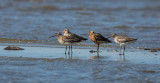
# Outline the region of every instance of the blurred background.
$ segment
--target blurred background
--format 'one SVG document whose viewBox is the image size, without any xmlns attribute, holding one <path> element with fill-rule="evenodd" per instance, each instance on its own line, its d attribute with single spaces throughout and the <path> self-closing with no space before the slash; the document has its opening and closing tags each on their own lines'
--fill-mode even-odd
<svg viewBox="0 0 160 83">
<path fill-rule="evenodd" d="M 112 33 L 124 34 L 134 38 L 139 38 L 135 46 L 142 47 L 159 47 L 160 43 L 160 0 L 1 0 L 0 7 L 0 38 L 19 39 L 36 40 L 46 42 L 46 43 L 50 42 L 57 43 L 56 38 L 48 39 L 48 37 L 55 33 L 59 32 L 66 28 L 69 28 L 71 32 L 75 33 L 82 36 L 82 34 L 87 33 L 91 30 L 93 30 L 104 35 L 111 36 Z M 94 44 L 90 40 L 82 43 L 89 44 Z M 84 36 L 84 37 L 88 38 L 88 36 Z"/>
</svg>

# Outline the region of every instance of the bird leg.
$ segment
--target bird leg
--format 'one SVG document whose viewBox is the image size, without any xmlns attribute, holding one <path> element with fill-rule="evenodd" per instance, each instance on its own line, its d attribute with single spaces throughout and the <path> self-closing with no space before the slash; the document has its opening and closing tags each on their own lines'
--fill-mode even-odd
<svg viewBox="0 0 160 83">
<path fill-rule="evenodd" d="M 71 54 L 70 59 L 72 59 L 72 51 L 71 53 L 70 56 Z"/>
<path fill-rule="evenodd" d="M 97 52 L 99 52 L 99 45 L 98 43 Z"/>
<path fill-rule="evenodd" d="M 66 55 L 67 50 L 67 46 L 66 45 L 65 53 Z"/>
<path fill-rule="evenodd" d="M 123 54 L 124 56 L 125 49 L 125 45 L 124 48 Z"/>
<path fill-rule="evenodd" d="M 97 52 L 97 56 L 99 59 L 99 52 Z"/>
<path fill-rule="evenodd" d="M 70 54 L 70 45 L 69 47 L 68 54 Z"/>
<path fill-rule="evenodd" d="M 72 43 L 71 45 L 71 55 L 72 53 Z"/>
<path fill-rule="evenodd" d="M 120 54 L 118 55 L 121 55 L 121 52 L 122 46 L 120 46 Z"/>
<path fill-rule="evenodd" d="M 123 61 L 125 61 L 125 56 L 123 54 Z"/>
</svg>

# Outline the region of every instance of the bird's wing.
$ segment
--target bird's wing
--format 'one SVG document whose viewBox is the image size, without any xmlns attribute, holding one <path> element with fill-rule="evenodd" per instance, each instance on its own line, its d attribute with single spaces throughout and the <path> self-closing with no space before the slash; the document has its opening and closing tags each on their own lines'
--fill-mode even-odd
<svg viewBox="0 0 160 83">
<path fill-rule="evenodd" d="M 120 42 L 129 42 L 137 40 L 138 39 L 130 38 L 127 36 L 118 36 L 118 39 L 116 39 Z"/>
<path fill-rule="evenodd" d="M 71 33 L 68 35 L 77 39 L 83 40 L 87 40 L 87 38 L 84 38 L 80 36 L 73 33 Z"/>
<path fill-rule="evenodd" d="M 97 41 L 101 41 L 112 42 L 110 40 L 104 37 L 100 34 L 98 33 L 94 33 L 94 36 Z"/>
<path fill-rule="evenodd" d="M 64 36 L 62 39 L 63 41 L 68 42 L 80 42 L 81 40 L 77 38 L 70 36 Z"/>
</svg>

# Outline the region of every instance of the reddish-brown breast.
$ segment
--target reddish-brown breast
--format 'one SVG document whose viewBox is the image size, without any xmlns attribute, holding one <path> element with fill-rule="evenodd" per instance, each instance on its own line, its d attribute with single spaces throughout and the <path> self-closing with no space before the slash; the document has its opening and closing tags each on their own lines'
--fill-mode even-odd
<svg viewBox="0 0 160 83">
<path fill-rule="evenodd" d="M 90 33 L 89 38 L 96 44 L 101 44 L 101 42 L 97 41 L 95 38 L 94 33 Z"/>
</svg>

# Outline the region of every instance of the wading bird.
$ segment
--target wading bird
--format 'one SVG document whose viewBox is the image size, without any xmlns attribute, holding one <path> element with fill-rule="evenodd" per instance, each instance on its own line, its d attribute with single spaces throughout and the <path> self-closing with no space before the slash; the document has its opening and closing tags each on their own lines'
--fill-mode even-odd
<svg viewBox="0 0 160 83">
<path fill-rule="evenodd" d="M 98 45 L 97 48 L 97 52 L 99 52 L 99 45 L 103 43 L 110 43 L 112 42 L 108 39 L 104 37 L 99 33 L 95 33 L 95 32 L 91 30 L 90 32 L 89 30 L 89 37 L 94 43 Z"/>
<path fill-rule="evenodd" d="M 50 37 L 49 38 L 53 37 L 58 36 L 58 39 L 57 39 L 59 43 L 65 46 L 66 46 L 65 53 L 66 55 L 67 50 L 67 46 L 71 45 L 69 44 L 71 43 L 67 41 L 68 38 L 63 36 L 60 31 L 59 33 L 57 33 Z M 70 50 L 70 49 L 69 48 L 69 50 Z M 69 52 L 68 51 L 68 53 L 69 53 Z"/>
<path fill-rule="evenodd" d="M 70 54 L 70 49 L 72 54 L 72 44 L 77 43 L 82 41 L 82 39 L 76 38 L 72 36 L 65 36 L 61 34 L 61 32 L 60 32 L 56 34 L 55 34 L 52 36 L 51 37 L 59 36 L 58 37 L 58 39 L 57 39 L 59 43 L 65 46 L 66 46 L 65 53 L 66 55 L 67 50 L 67 46 L 69 46 L 69 49 L 68 54 Z M 49 36 L 49 38 L 50 38 L 50 37 Z"/>
<path fill-rule="evenodd" d="M 61 32 L 64 32 L 63 36 L 68 37 L 73 41 L 70 43 L 69 50 L 71 47 L 71 53 L 72 51 L 72 44 L 81 42 L 87 40 L 87 38 L 84 38 L 80 36 L 70 32 L 69 29 L 63 29 L 65 30 Z"/>
<path fill-rule="evenodd" d="M 138 39 L 131 38 L 127 36 L 119 35 L 118 35 L 114 33 L 115 34 L 112 34 L 113 39 L 114 38 L 115 43 L 120 44 L 120 54 L 118 55 L 124 55 L 125 49 L 125 45 L 129 44 L 130 43 L 134 42 Z M 124 48 L 123 54 L 121 54 L 121 50 L 123 46 Z"/>
</svg>

